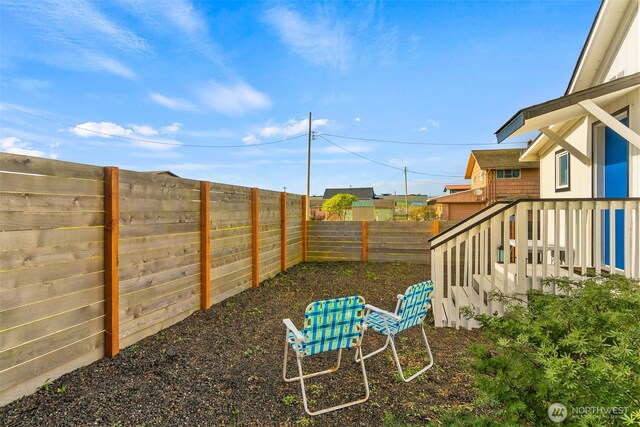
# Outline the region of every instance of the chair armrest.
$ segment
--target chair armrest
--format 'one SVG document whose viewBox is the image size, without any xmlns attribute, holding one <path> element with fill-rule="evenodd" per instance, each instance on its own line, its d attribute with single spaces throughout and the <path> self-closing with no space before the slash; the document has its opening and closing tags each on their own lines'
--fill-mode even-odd
<svg viewBox="0 0 640 427">
<path fill-rule="evenodd" d="M 369 304 L 366 304 L 365 307 L 367 310 L 375 312 L 382 315 L 390 318 L 396 321 L 400 321 L 401 319 L 399 316 L 388 311 L 379 308 Z"/>
<path fill-rule="evenodd" d="M 302 343 L 304 343 L 305 342 L 305 338 L 295 326 L 292 321 L 288 318 L 282 320 L 288 330 L 292 332 L 296 340 Z"/>
</svg>

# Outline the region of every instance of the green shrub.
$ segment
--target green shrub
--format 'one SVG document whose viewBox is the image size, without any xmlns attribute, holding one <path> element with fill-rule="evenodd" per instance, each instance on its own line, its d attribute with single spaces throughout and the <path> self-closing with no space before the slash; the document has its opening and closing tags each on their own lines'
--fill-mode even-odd
<svg viewBox="0 0 640 427">
<path fill-rule="evenodd" d="M 556 284 L 558 295 L 545 294 L 538 291 L 530 291 L 527 303 L 500 294 L 492 297 L 507 303 L 507 308 L 503 317 L 484 315 L 475 316 L 490 339 L 490 344 L 472 346 L 472 361 L 480 403 L 495 410 L 493 417 L 496 422 L 506 424 L 553 425 L 548 414 L 549 405 L 560 402 L 567 410 L 565 425 L 630 425 L 640 418 L 640 285 L 637 281 L 613 275 L 603 278 L 591 278 L 583 282 L 574 282 L 563 279 L 547 279 L 545 284 Z"/>
</svg>

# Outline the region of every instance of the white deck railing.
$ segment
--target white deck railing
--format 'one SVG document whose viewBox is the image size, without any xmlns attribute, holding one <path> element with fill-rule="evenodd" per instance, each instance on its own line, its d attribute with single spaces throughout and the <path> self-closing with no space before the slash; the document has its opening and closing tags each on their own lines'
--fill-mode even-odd
<svg viewBox="0 0 640 427">
<path fill-rule="evenodd" d="M 495 203 L 431 239 L 431 274 L 436 287 L 433 308 L 436 326 L 473 328 L 477 326 L 475 321 L 466 319 L 459 313 L 462 307 L 470 306 L 478 313 L 504 313 L 502 304 L 489 298 L 489 293 L 494 290 L 524 298 L 531 289 L 543 290 L 542 279 L 548 277 L 567 277 L 578 281 L 588 275 L 614 273 L 640 279 L 640 198 L 606 199 L 523 200 Z M 544 288 L 549 292 L 557 292 L 552 288 Z"/>
</svg>

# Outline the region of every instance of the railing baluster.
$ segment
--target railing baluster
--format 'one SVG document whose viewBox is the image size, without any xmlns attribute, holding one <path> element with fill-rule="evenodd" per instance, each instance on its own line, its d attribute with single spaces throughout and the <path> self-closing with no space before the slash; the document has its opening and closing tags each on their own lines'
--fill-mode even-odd
<svg viewBox="0 0 640 427">
<path fill-rule="evenodd" d="M 603 219 L 602 211 L 604 208 L 604 202 L 599 201 L 595 203 L 594 220 L 594 259 L 594 263 L 595 271 L 596 275 L 601 275 L 602 269 L 602 261 L 603 243 L 602 238 L 603 222 L 602 217 Z"/>
<path fill-rule="evenodd" d="M 548 227 L 550 213 L 548 209 L 548 205 L 549 203 L 545 201 L 543 204 L 542 218 L 541 219 L 542 231 L 541 236 L 543 240 L 542 255 L 542 277 L 545 278 L 548 276 L 547 272 L 547 268 L 549 260 L 548 244 L 549 242 L 549 225 Z"/>
<path fill-rule="evenodd" d="M 538 230 L 539 208 L 539 203 L 535 202 L 532 206 L 532 243 L 531 247 L 532 257 L 531 263 L 532 267 L 532 287 L 538 290 L 538 273 L 537 269 L 538 263 L 538 256 L 539 252 L 538 247 Z"/>
<path fill-rule="evenodd" d="M 567 236 L 566 241 L 566 252 L 565 256 L 566 262 L 568 266 L 568 275 L 571 280 L 574 276 L 574 234 L 574 202 L 569 202 L 567 208 L 566 212 L 567 218 L 567 223 L 566 232 Z"/>
</svg>

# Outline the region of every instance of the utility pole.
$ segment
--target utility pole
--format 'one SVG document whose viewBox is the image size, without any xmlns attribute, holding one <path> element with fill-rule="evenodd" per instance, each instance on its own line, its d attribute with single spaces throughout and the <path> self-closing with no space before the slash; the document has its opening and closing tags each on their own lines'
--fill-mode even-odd
<svg viewBox="0 0 640 427">
<path fill-rule="evenodd" d="M 409 213 L 408 196 L 407 174 L 407 168 L 406 165 L 404 169 L 405 187 L 405 202 L 406 216 L 406 220 L 408 220 Z"/>
<path fill-rule="evenodd" d="M 306 203 L 306 211 L 305 215 L 307 222 L 310 218 L 310 164 L 311 152 L 312 130 L 312 114 L 310 111 L 309 114 L 308 140 L 307 166 L 307 170 Z"/>
</svg>

